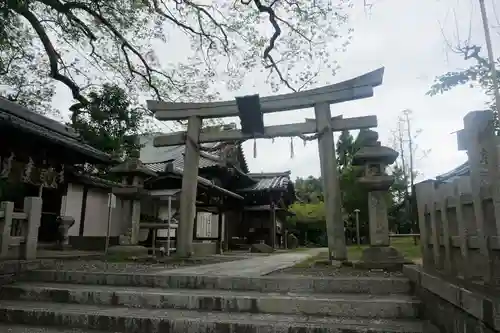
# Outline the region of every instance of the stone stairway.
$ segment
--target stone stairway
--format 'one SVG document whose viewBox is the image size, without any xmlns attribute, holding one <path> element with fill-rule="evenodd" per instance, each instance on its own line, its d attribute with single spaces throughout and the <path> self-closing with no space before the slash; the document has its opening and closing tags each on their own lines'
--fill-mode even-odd
<svg viewBox="0 0 500 333">
<path fill-rule="evenodd" d="M 388 332 L 427 333 L 435 332 L 434 328 L 419 319 L 420 302 L 411 296 L 409 282 L 406 278 L 391 277 L 356 277 L 316 278 L 293 276 L 236 277 L 232 276 L 200 276 L 172 274 L 136 274 L 38 270 L 31 272 L 21 281 L 0 288 L 0 332 L 23 333 L 39 333 L 71 332 L 80 333 L 117 332 L 127 333 L 250 332 L 269 333 L 273 332 L 302 333 L 337 332 L 348 333 L 363 332 L 384 333 Z M 38 327 L 17 326 L 34 325 Z"/>
</svg>

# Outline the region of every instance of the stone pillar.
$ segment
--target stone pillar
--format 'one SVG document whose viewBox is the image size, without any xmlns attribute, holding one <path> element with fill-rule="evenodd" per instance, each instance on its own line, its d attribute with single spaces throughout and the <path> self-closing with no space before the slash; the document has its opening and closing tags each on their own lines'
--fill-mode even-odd
<svg viewBox="0 0 500 333">
<path fill-rule="evenodd" d="M 234 220 L 234 212 L 230 212 L 225 214 L 223 220 L 223 230 L 224 234 L 223 239 L 223 251 L 228 253 L 229 249 L 230 233 L 230 229 L 228 221 L 229 221 L 229 218 L 227 217 L 232 217 Z"/>
<path fill-rule="evenodd" d="M 500 182 L 499 167 L 500 163 L 498 139 L 495 132 L 495 117 L 492 111 L 474 111 L 468 113 L 464 118 L 464 129 L 458 132 L 458 144 L 460 150 L 467 150 L 470 173 L 470 180 L 474 217 L 474 226 L 477 231 L 477 243 L 480 256 L 476 257 L 473 275 L 482 277 L 487 284 L 497 287 L 500 279 L 499 259 L 491 245 L 490 237 L 494 237 L 500 235 Z M 491 201 L 484 198 L 482 192 L 487 188 L 491 194 Z"/>
<path fill-rule="evenodd" d="M 141 210 L 140 201 L 138 200 L 133 200 L 132 203 L 131 227 L 130 242 L 131 245 L 137 245 L 139 240 L 140 226 L 140 218 Z"/>
<path fill-rule="evenodd" d="M 14 211 L 14 202 L 1 202 L 0 209 L 3 213 L 3 217 L 0 222 L 0 258 L 7 257 L 9 249 L 9 244 L 11 235 L 12 221 L 12 215 Z"/>
<path fill-rule="evenodd" d="M 375 246 L 389 246 L 390 244 L 388 225 L 387 207 L 385 197 L 387 191 L 372 191 L 368 193 L 368 201 L 369 225 L 370 245 Z"/>
<path fill-rule="evenodd" d="M 276 236 L 277 232 L 276 223 L 276 215 L 274 202 L 271 202 L 270 207 L 270 243 L 269 245 L 274 249 L 278 248 L 277 247 Z"/>
<path fill-rule="evenodd" d="M 396 160 L 398 153 L 394 150 L 390 148 L 382 146 L 378 140 L 378 133 L 371 130 L 362 130 L 359 137 L 360 142 L 363 147 L 353 156 L 353 165 L 364 166 L 364 175 L 359 179 L 359 183 L 368 190 L 368 200 L 370 247 L 363 251 L 361 259 L 355 266 L 370 269 L 401 269 L 403 264 L 408 263 L 399 251 L 390 246 L 386 198 L 387 192 L 394 181 L 394 177 L 386 173 L 386 168 Z"/>
<path fill-rule="evenodd" d="M 24 200 L 24 211 L 27 215 L 27 223 L 26 242 L 24 246 L 23 259 L 29 260 L 36 259 L 38 235 L 38 231 L 41 221 L 42 203 L 42 199 L 39 197 L 26 197 Z"/>
</svg>

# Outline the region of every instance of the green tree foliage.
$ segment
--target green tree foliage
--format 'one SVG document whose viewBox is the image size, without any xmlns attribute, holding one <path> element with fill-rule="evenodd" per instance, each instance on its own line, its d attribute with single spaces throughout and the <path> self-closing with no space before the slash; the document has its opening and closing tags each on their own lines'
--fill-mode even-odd
<svg viewBox="0 0 500 333">
<path fill-rule="evenodd" d="M 142 108 L 134 107 L 125 90 L 117 86 L 105 84 L 102 88 L 90 92 L 88 96 L 89 102 L 85 107 L 74 111 L 71 118 L 71 125 L 87 143 L 119 159 L 136 152 L 140 148 L 138 143 L 134 138 L 140 134 L 145 116 L 145 112 Z"/>
<path fill-rule="evenodd" d="M 408 193 L 407 189 L 410 185 L 409 182 L 401 165 L 397 163 L 391 167 L 391 174 L 394 176 L 395 180 L 390 190 L 388 215 L 389 225 L 389 229 L 394 232 L 403 233 L 410 233 L 411 229 L 412 229 L 411 220 L 408 215 L 408 211 L 404 205 L 412 201 L 407 198 Z"/>
<path fill-rule="evenodd" d="M 343 28 L 348 20 L 345 10 L 352 5 L 350 0 L 319 0 L 315 1 L 301 0 L 274 1 L 250 0 L 233 1 L 217 0 L 206 2 L 198 1 L 132 0 L 0 0 L 0 82 L 0 95 L 43 111 L 49 107 L 55 83 L 61 84 L 69 89 L 77 103 L 72 108 L 82 108 L 90 103 L 93 86 L 111 82 L 129 90 L 141 93 L 143 97 L 165 100 L 211 100 L 218 96 L 210 86 L 215 82 L 226 82 L 229 88 L 239 88 L 247 73 L 257 70 L 268 71 L 269 82 L 274 89 L 283 84 L 294 91 L 315 83 L 318 73 L 328 71 L 334 74 L 337 68 L 334 53 L 345 49 L 350 40 L 351 30 Z M 191 43 L 191 52 L 182 57 L 172 56 L 184 42 Z M 335 40 L 340 42 L 331 54 L 330 43 Z"/>
<path fill-rule="evenodd" d="M 297 197 L 304 203 L 315 203 L 323 201 L 322 183 L 321 178 L 317 178 L 310 176 L 306 178 L 302 178 L 298 177 L 295 182 L 295 188 Z"/>
<path fill-rule="evenodd" d="M 353 156 L 361 147 L 359 140 L 354 138 L 347 130 L 340 135 L 336 145 L 336 151 L 338 166 L 339 178 L 346 235 L 348 242 L 355 242 L 356 228 L 355 210 L 359 209 L 360 231 L 361 238 L 366 242 L 369 234 L 368 223 L 368 194 L 366 189 L 358 184 L 358 179 L 364 174 L 364 166 L 352 166 Z M 293 204 L 289 210 L 295 214 L 288 222 L 303 233 L 307 231 L 308 239 L 318 244 L 325 240 L 325 205 L 323 198 L 321 179 L 310 176 L 304 179 L 298 177 L 295 183 L 298 198 L 302 201 Z M 401 224 L 401 221 L 409 221 L 402 216 L 405 212 L 403 205 L 408 182 L 401 167 L 396 164 L 392 169 L 391 173 L 395 176 L 395 181 L 386 197 L 389 209 L 389 221 L 391 230 L 406 233 L 410 232 L 411 225 Z"/>
<path fill-rule="evenodd" d="M 32 109 L 35 109 L 43 114 L 52 111 L 51 106 L 52 97 L 55 91 L 55 87 L 52 81 L 47 75 L 47 71 L 48 65 L 43 52 L 30 42 L 36 37 L 35 32 L 27 27 L 22 21 L 12 16 L 4 14 L 1 19 L 0 28 L 0 96 Z M 0 16 L 3 12 L 3 6 L 5 6 L 5 1 L 0 1 Z"/>
<path fill-rule="evenodd" d="M 491 65 L 488 59 L 480 54 L 482 47 L 475 45 L 470 46 L 458 47 L 455 51 L 470 63 L 469 67 L 458 71 L 452 71 L 436 77 L 434 84 L 431 87 L 427 94 L 432 96 L 446 92 L 458 86 L 464 85 L 468 85 L 471 87 L 480 86 L 491 99 L 490 104 L 491 109 L 496 112 L 494 94 L 493 81 L 490 72 Z M 495 64 L 497 68 L 497 77 L 500 78 L 500 57 Z"/>
<path fill-rule="evenodd" d="M 349 131 L 345 130 L 341 132 L 341 133 L 337 142 L 336 147 L 337 164 L 340 171 L 347 167 L 351 165 L 354 154 L 357 150 L 357 144 L 352 136 Z"/>
<path fill-rule="evenodd" d="M 356 234 L 356 223 L 354 210 L 359 209 L 360 230 L 360 234 L 366 241 L 368 238 L 368 198 L 366 189 L 358 184 L 358 180 L 364 173 L 364 166 L 354 166 L 352 163 L 354 155 L 361 147 L 358 138 L 354 139 L 349 131 L 343 131 L 339 137 L 336 147 L 336 151 L 338 162 L 338 167 L 340 179 L 340 184 L 343 210 L 345 218 L 346 234 L 348 241 L 353 240 Z"/>
<path fill-rule="evenodd" d="M 310 223 L 325 222 L 325 206 L 323 201 L 319 202 L 313 203 L 299 203 L 297 202 L 291 205 L 290 210 L 296 215 L 292 218 L 301 223 Z"/>
<path fill-rule="evenodd" d="M 346 228 L 346 235 L 351 241 L 355 234 L 355 220 L 354 210 L 359 208 L 362 234 L 367 235 L 367 209 L 368 205 L 367 200 L 367 193 L 365 189 L 357 183 L 357 179 L 363 174 L 363 167 L 353 166 L 352 162 L 354 154 L 359 148 L 359 144 L 347 130 L 341 133 L 337 142 L 336 151 L 343 210 Z M 310 176 L 305 179 L 298 178 L 295 183 L 297 195 L 303 202 L 298 202 L 291 206 L 290 210 L 296 215 L 291 218 L 292 223 L 299 229 L 308 231 L 309 237 L 315 236 L 322 241 L 325 239 L 325 206 L 322 188 L 321 179 Z"/>
</svg>

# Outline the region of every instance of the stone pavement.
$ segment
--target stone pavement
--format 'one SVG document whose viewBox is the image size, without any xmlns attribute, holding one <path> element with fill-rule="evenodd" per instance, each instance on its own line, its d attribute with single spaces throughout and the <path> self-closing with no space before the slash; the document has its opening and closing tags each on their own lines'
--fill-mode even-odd
<svg viewBox="0 0 500 333">
<path fill-rule="evenodd" d="M 320 248 L 303 251 L 291 252 L 285 253 L 246 259 L 230 262 L 175 269 L 171 269 L 157 272 L 154 274 L 165 274 L 172 275 L 176 274 L 183 275 L 201 275 L 224 276 L 260 276 L 268 274 L 275 271 L 290 267 L 298 263 L 317 255 L 322 252 L 327 251 L 327 249 Z"/>
</svg>

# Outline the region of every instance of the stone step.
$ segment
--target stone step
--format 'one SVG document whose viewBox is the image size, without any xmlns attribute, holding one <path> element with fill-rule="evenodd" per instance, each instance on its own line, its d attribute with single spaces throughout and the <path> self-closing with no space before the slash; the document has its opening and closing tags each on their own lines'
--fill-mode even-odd
<svg viewBox="0 0 500 333">
<path fill-rule="evenodd" d="M 122 273 L 71 271 L 43 270 L 34 270 L 22 277 L 25 281 L 44 282 L 77 283 L 83 284 L 125 286 L 150 287 L 181 289 L 211 289 L 241 291 L 276 292 L 329 293 L 356 293 L 377 295 L 392 294 L 407 294 L 411 291 L 409 279 L 401 277 L 324 277 L 288 276 L 239 277 L 198 275 L 200 276 L 169 274 L 148 274 L 142 273 L 138 274 Z"/>
<path fill-rule="evenodd" d="M 35 326 L 17 325 L 13 324 L 11 325 L 1 324 L 0 322 L 0 332 L 5 333 L 119 333 L 121 332 L 100 331 L 84 329 L 74 328 L 45 327 Z"/>
<path fill-rule="evenodd" d="M 241 332 L 270 333 L 274 332 L 301 333 L 348 333 L 366 332 L 377 333 L 431 333 L 433 328 L 424 322 L 416 320 L 401 320 L 329 317 L 313 317 L 297 315 L 282 315 L 214 312 L 200 312 L 189 310 L 165 309 L 146 309 L 57 303 L 18 301 L 1 301 L 0 306 L 0 322 L 7 323 L 22 323 L 26 325 L 37 325 L 70 327 L 128 333 L 190 333 Z"/>
<path fill-rule="evenodd" d="M 263 293 L 247 291 L 171 289 L 166 289 L 139 287 L 126 287 L 46 283 L 33 283 L 29 282 L 4 286 L 0 291 L 0 299 L 5 300 L 22 300 L 97 305 L 116 305 L 129 307 L 197 310 L 208 311 L 239 312 L 318 315 L 327 316 L 381 318 L 417 318 L 419 314 L 420 302 L 411 296 L 403 295 L 336 294 L 274 293 Z"/>
</svg>

